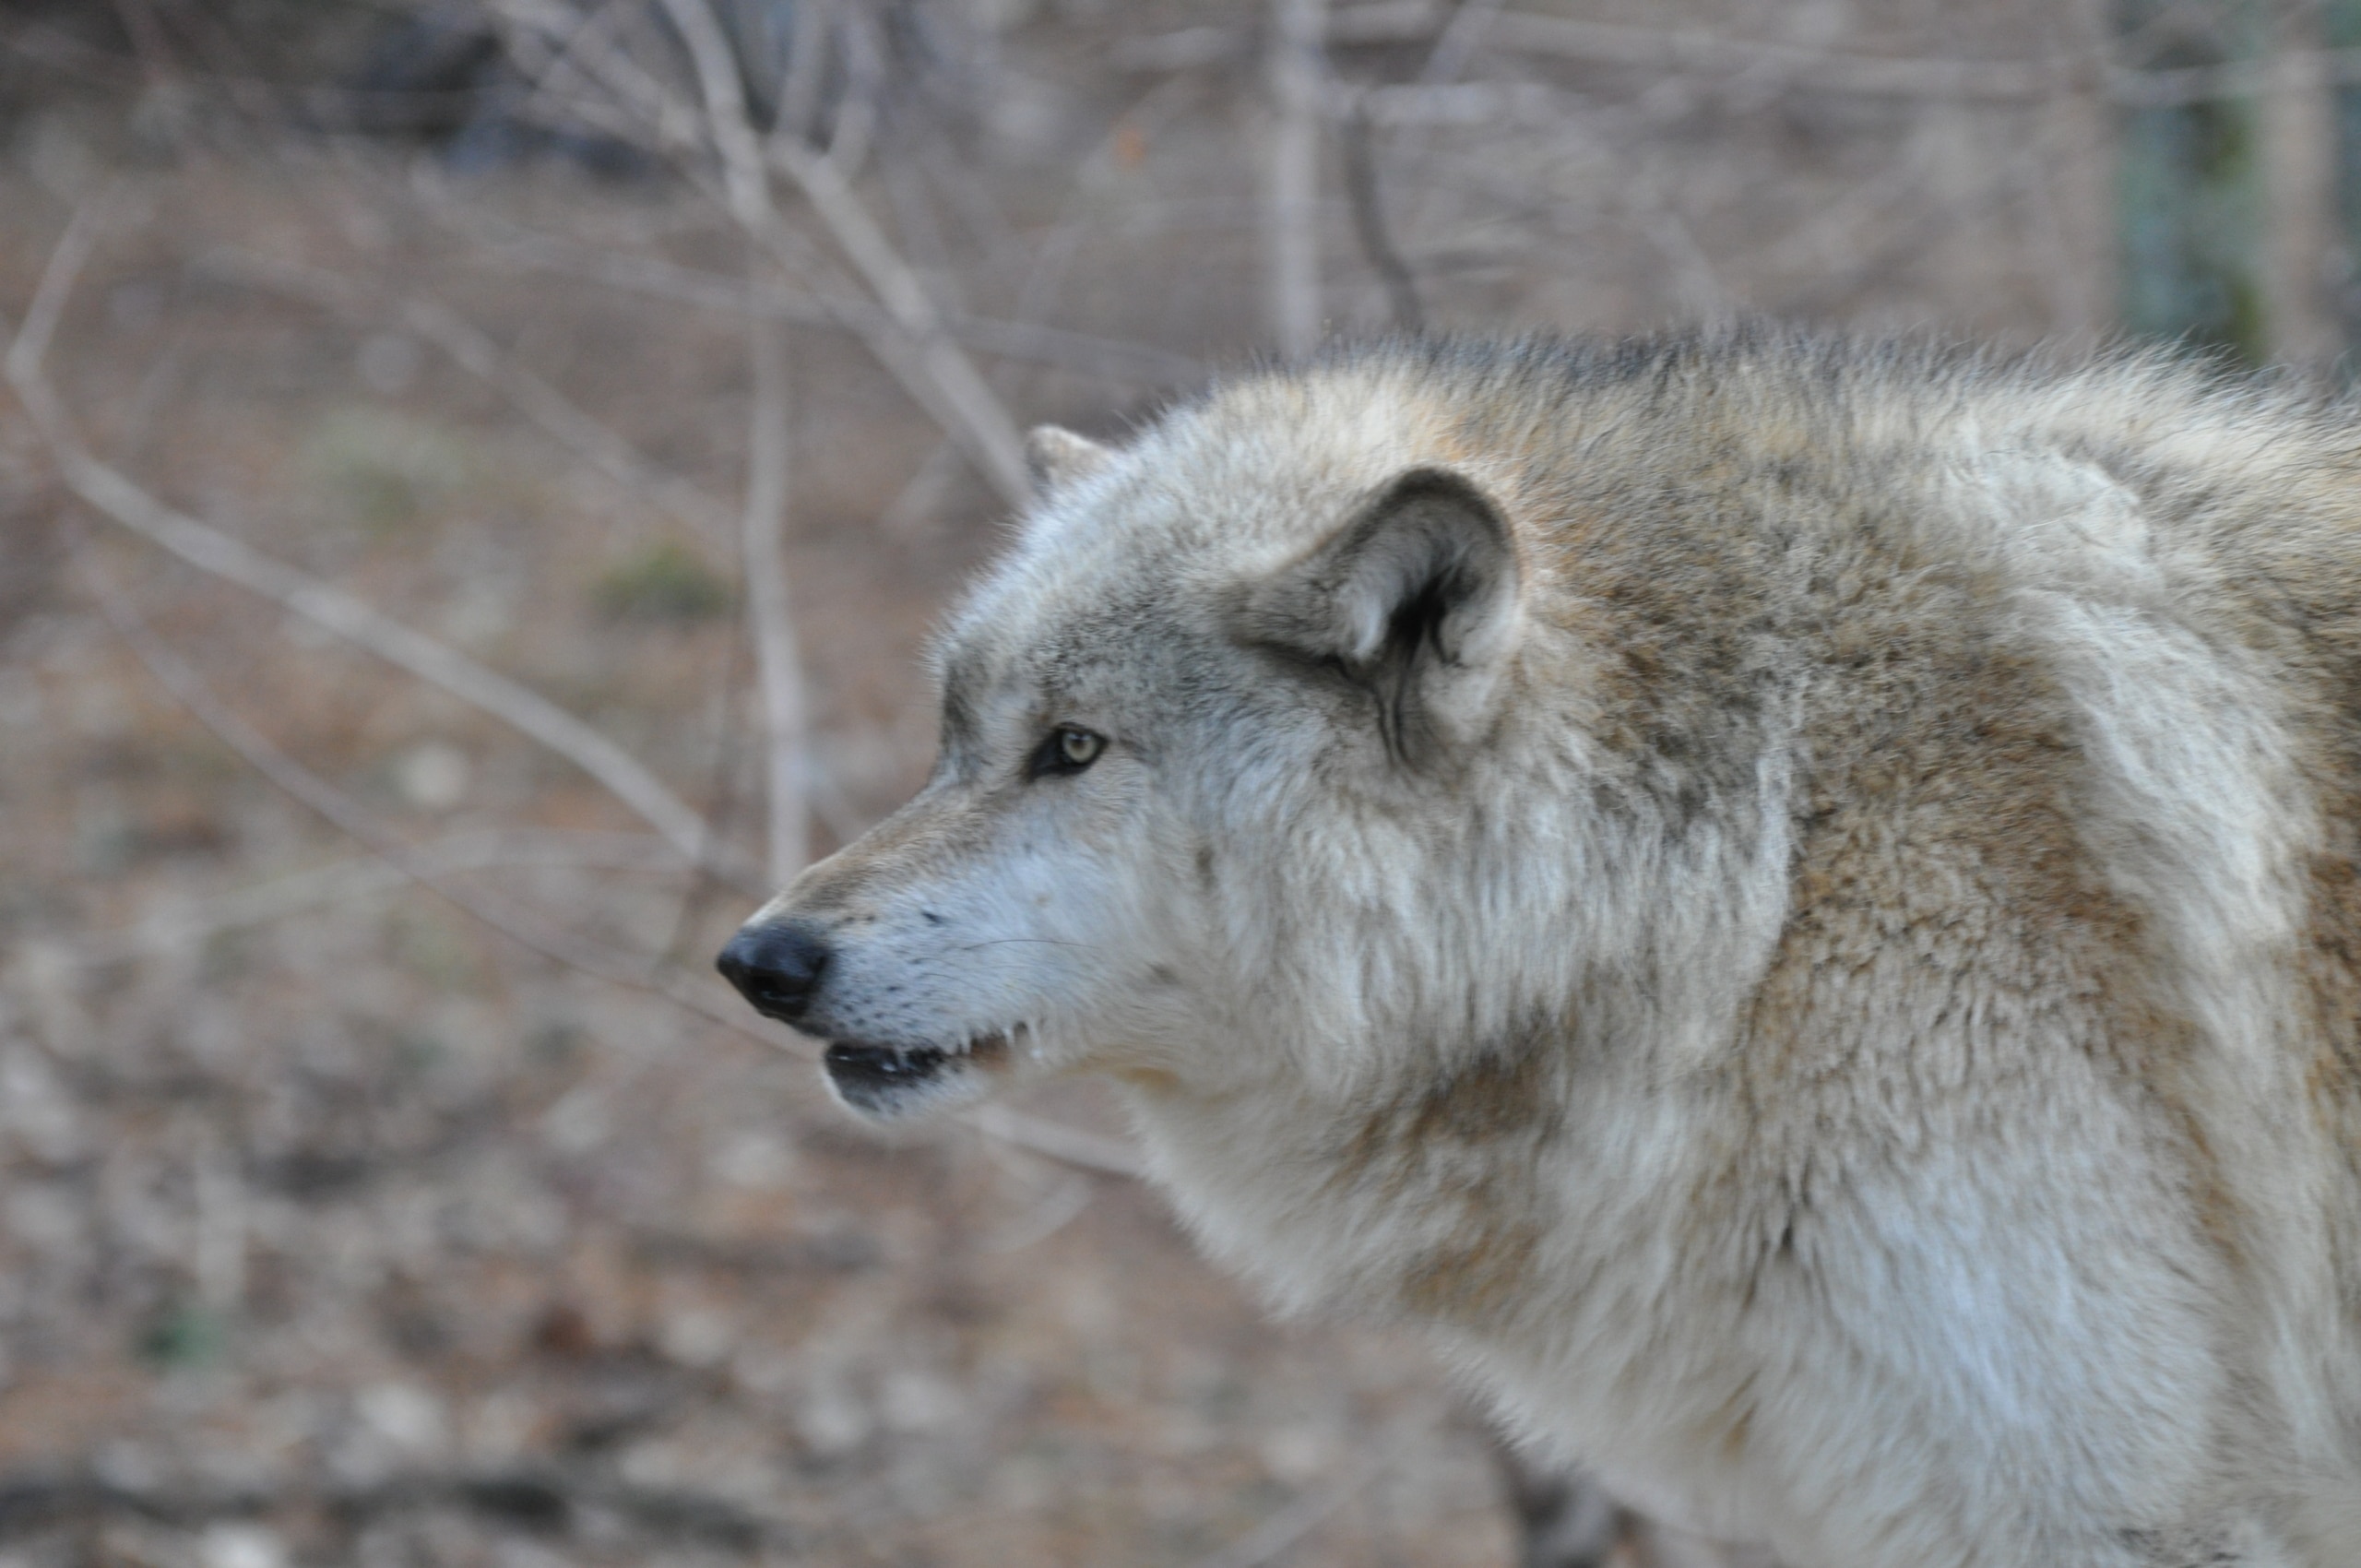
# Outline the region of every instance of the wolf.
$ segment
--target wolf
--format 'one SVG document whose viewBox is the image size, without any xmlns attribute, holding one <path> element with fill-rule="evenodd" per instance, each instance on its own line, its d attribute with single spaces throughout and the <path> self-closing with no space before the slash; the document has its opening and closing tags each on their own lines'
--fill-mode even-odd
<svg viewBox="0 0 2361 1568">
<path fill-rule="evenodd" d="M 1795 1568 L 2351 1568 L 2361 1556 L 2361 432 L 2343 408 L 2153 355 L 2045 359 L 1749 329 L 1618 340 L 1382 342 L 1229 379 L 1111 445 L 1050 430 L 1032 441 L 1044 493 L 940 639 L 941 758 L 915 800 L 755 913 L 719 961 L 758 1009 L 821 1039 L 834 1093 L 866 1119 L 937 1114 L 1054 1075 L 1093 1071 L 1120 1085 L 1152 1171 L 1204 1246 L 1287 1309 L 1328 1308 L 1416 1326 L 1526 1436 L 1661 1518 L 1714 1538 L 1766 1543 Z"/>
</svg>

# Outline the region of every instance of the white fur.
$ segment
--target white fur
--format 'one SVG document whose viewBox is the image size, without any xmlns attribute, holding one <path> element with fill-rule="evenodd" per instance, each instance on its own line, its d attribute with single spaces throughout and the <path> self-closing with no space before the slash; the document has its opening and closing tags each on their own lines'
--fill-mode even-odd
<svg viewBox="0 0 2361 1568">
<path fill-rule="evenodd" d="M 2311 508 L 2340 449 L 2298 413 L 2136 362 L 2073 372 L 2001 371 L 1778 344 L 1664 354 L 1653 376 L 1410 350 L 1240 384 L 1113 451 L 1037 439 L 1063 469 L 1014 550 L 954 621 L 941 659 L 958 724 L 928 792 L 764 914 L 825 925 L 836 956 L 810 1028 L 841 1038 L 942 1050 L 1005 1032 L 1006 1057 L 961 1063 L 942 1102 L 1058 1070 L 1104 1070 L 1125 1084 L 1153 1172 L 1206 1246 L 1289 1309 L 1346 1308 L 1419 1324 L 1530 1438 L 1598 1468 L 1623 1495 L 1704 1534 L 1773 1541 L 1794 1568 L 2319 1568 L 2361 1561 L 2361 1350 L 2334 1238 L 2355 1229 L 2355 1158 L 2321 1113 L 2303 956 L 2325 828 L 2320 695 L 2277 656 L 2236 570 L 2268 527 L 2185 500 L 2240 481 Z M 1469 476 L 1514 525 L 1514 597 L 1464 635 L 1396 647 L 1422 555 L 1342 578 L 1344 636 L 1275 658 L 1259 646 L 1271 593 L 1420 466 Z M 1389 754 L 1370 716 L 1395 691 L 1437 708 L 1431 754 Z M 1108 737 L 1087 773 L 1029 778 L 1024 760 L 1062 724 Z M 1956 759 L 1857 795 L 1892 724 L 1901 746 L 1950 745 Z"/>
</svg>

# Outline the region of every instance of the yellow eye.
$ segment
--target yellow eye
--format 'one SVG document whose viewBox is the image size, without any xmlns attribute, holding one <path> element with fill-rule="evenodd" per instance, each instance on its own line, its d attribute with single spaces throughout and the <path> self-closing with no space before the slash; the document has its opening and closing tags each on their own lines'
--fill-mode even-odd
<svg viewBox="0 0 2361 1568">
<path fill-rule="evenodd" d="M 1025 763 L 1025 776 L 1029 779 L 1054 779 L 1079 772 L 1097 760 L 1097 754 L 1108 749 L 1108 737 L 1071 725 L 1060 725 L 1044 736 Z"/>
<path fill-rule="evenodd" d="M 1103 753 L 1106 743 L 1104 738 L 1089 731 L 1071 726 L 1060 726 L 1050 731 L 1031 756 L 1026 770 L 1028 778 L 1074 775 L 1089 767 Z"/>
</svg>

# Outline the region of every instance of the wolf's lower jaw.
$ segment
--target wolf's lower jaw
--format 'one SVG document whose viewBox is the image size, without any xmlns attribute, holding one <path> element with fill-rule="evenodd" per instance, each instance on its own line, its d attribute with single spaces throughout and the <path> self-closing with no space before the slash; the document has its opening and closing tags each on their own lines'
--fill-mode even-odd
<svg viewBox="0 0 2361 1568">
<path fill-rule="evenodd" d="M 824 1055 L 825 1068 L 837 1093 L 848 1107 L 872 1117 L 891 1117 L 917 1110 L 931 1100 L 973 1099 L 980 1084 L 960 1085 L 957 1080 L 978 1078 L 977 1068 L 996 1065 L 1009 1056 L 1007 1035 L 996 1032 L 978 1037 L 955 1049 L 927 1047 L 903 1048 L 844 1039 L 829 1044 Z"/>
</svg>

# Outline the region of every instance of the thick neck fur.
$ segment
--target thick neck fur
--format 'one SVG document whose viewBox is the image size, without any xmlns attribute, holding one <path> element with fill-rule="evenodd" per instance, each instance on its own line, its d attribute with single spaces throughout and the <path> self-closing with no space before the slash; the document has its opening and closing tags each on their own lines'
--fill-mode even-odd
<svg viewBox="0 0 2361 1568">
<path fill-rule="evenodd" d="M 1405 928 L 1366 923 L 1335 970 L 1364 978 L 1349 1003 L 1246 1009 L 1222 1025 L 1251 1032 L 1255 1015 L 1335 1020 L 1340 1039 L 1271 1039 L 1219 1051 L 1220 1074 L 1159 1075 L 1133 1083 L 1129 1098 L 1154 1170 L 1205 1245 L 1291 1310 L 1347 1308 L 1463 1336 L 1548 1344 L 1552 1364 L 1606 1374 L 1638 1364 L 1668 1314 L 1727 1298 L 1679 1277 L 1696 1263 L 1677 1194 L 1708 1182 L 1729 1151 L 1727 1075 L 1714 1069 L 1777 939 L 1788 875 L 1786 742 L 1769 738 L 1743 790 L 1679 803 L 1659 798 L 1628 765 L 1611 774 L 1561 746 L 1510 734 L 1494 744 L 1534 759 L 1522 776 L 1466 802 L 1473 823 L 1498 810 L 1495 831 L 1474 828 L 1452 861 L 1473 886 L 1523 889 L 1526 901 L 1459 945 L 1404 908 Z M 1324 909 L 1342 897 L 1311 851 L 1293 856 L 1286 874 L 1312 882 L 1275 901 Z M 1249 999 L 1286 979 L 1263 973 L 1239 987 Z M 1418 1049 L 1369 1049 L 1370 1028 Z M 1601 1388 L 1601 1411 L 1630 1401 Z M 1594 1293 L 1565 1282 L 1612 1279 Z"/>
</svg>

